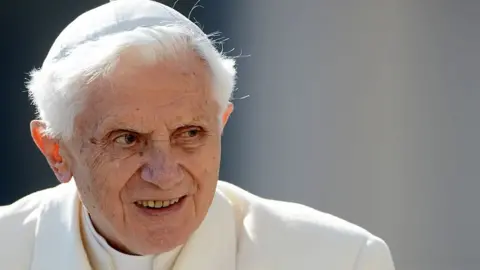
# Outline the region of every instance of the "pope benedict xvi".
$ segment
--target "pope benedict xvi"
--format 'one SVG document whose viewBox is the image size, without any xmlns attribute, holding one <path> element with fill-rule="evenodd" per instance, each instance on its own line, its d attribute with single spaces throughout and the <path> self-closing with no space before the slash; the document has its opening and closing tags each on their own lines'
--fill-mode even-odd
<svg viewBox="0 0 480 270">
<path fill-rule="evenodd" d="M 234 107 L 230 101 L 236 77 L 234 61 L 215 49 L 213 42 L 198 26 L 171 8 L 149 0 L 118 0 L 106 4 L 82 14 L 64 29 L 52 46 L 41 68 L 32 72 L 28 85 L 29 94 L 38 111 L 38 118 L 30 123 L 32 138 L 61 184 L 29 195 L 10 205 L 0 207 L 0 270 L 85 270 L 89 269 L 134 270 L 285 270 L 302 269 L 357 270 L 394 270 L 392 258 L 385 242 L 364 229 L 336 217 L 302 205 L 264 199 L 218 179 L 222 131 Z"/>
</svg>

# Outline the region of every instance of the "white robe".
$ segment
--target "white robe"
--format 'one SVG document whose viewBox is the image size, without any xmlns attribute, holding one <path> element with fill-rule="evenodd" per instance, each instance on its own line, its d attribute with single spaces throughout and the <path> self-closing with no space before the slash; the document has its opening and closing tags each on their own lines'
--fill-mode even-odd
<svg viewBox="0 0 480 270">
<path fill-rule="evenodd" d="M 305 269 L 354 270 L 394 270 L 393 262 L 388 248 L 384 241 L 361 228 L 338 218 L 299 204 L 268 200 L 256 196 L 233 185 L 219 181 L 214 201 L 204 221 L 184 245 L 173 266 L 173 270 L 282 270 Z M 0 207 L 0 269 L 17 270 L 92 270 L 82 241 L 81 230 L 81 204 L 78 198 L 75 183 L 72 181 L 53 188 L 37 192 L 23 198 L 9 206 Z M 154 270 L 159 266 L 154 258 Z"/>
</svg>

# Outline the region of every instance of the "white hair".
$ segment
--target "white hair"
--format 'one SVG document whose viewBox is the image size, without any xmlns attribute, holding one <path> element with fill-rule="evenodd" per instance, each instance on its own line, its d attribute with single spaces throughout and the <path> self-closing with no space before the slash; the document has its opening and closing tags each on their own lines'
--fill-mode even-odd
<svg viewBox="0 0 480 270">
<path fill-rule="evenodd" d="M 93 80 L 105 77 L 114 70 L 120 55 L 126 51 L 133 52 L 136 64 L 148 65 L 156 63 L 167 57 L 173 57 L 187 50 L 194 50 L 207 64 L 212 76 L 212 91 L 219 104 L 222 111 L 228 106 L 235 84 L 236 69 L 234 59 L 227 57 L 215 48 L 213 40 L 208 36 L 199 34 L 181 25 L 162 25 L 164 26 L 139 27 L 132 30 L 103 36 L 81 44 L 67 52 L 59 59 L 45 63 L 40 69 L 31 71 L 31 77 L 27 85 L 29 95 L 37 110 L 38 117 L 46 123 L 47 127 L 45 132 L 52 137 L 67 139 L 73 136 L 75 116 L 84 109 L 83 104 L 86 89 Z"/>
</svg>

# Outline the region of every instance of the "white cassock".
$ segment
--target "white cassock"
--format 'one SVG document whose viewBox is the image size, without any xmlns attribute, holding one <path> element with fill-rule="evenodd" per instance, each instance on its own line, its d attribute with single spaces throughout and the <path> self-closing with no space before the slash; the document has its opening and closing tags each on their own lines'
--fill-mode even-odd
<svg viewBox="0 0 480 270">
<path fill-rule="evenodd" d="M 153 257 L 152 269 L 157 270 L 171 269 L 176 270 L 280 270 L 312 269 L 325 270 L 393 270 L 394 268 L 389 249 L 384 241 L 365 230 L 344 220 L 299 204 L 263 199 L 226 182 L 219 181 L 212 205 L 204 221 L 184 245 L 175 252 L 175 258 L 170 258 L 169 266 L 165 269 L 165 256 L 159 255 Z M 19 200 L 11 205 L 0 207 L 0 270 L 84 270 L 95 269 L 93 265 L 97 265 L 95 257 L 109 261 L 112 253 L 92 251 L 85 235 L 85 225 L 82 217 L 83 207 L 77 195 L 77 189 L 74 181 L 34 193 Z M 112 265 L 101 269 L 114 269 Z"/>
</svg>

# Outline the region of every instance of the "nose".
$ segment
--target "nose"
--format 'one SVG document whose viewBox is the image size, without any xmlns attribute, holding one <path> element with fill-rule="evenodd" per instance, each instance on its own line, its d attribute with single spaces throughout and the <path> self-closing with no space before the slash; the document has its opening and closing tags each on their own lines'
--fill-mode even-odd
<svg viewBox="0 0 480 270">
<path fill-rule="evenodd" d="M 181 182 L 184 176 L 184 171 L 175 160 L 174 158 L 170 157 L 164 153 L 159 152 L 152 155 L 150 160 L 142 166 L 141 171 L 141 177 L 142 179 L 159 187 L 162 189 L 167 190 L 172 188 Z"/>
</svg>

